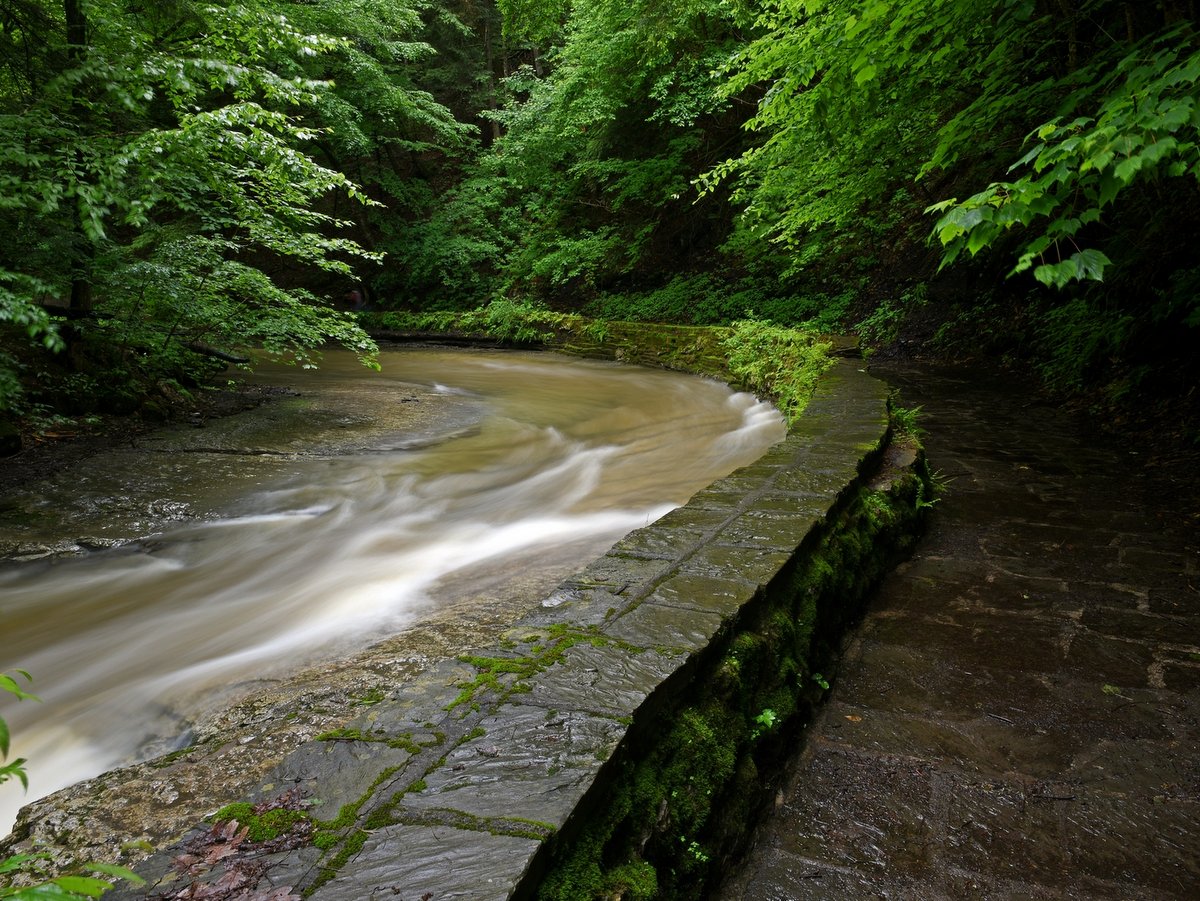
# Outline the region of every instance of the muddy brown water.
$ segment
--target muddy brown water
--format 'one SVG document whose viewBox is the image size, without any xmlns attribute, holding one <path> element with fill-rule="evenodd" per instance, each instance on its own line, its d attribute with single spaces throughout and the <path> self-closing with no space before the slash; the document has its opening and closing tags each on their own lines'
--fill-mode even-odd
<svg viewBox="0 0 1200 901">
<path fill-rule="evenodd" d="M 371 373 L 345 354 L 329 354 L 317 373 L 267 366 L 255 377 L 266 384 L 303 393 L 203 427 L 165 430 L 79 464 L 49 481 L 11 492 L 0 500 L 0 546 L 9 558 L 0 567 L 0 671 L 30 670 L 42 703 L 0 701 L 14 737 L 13 755 L 29 758 L 30 793 L 8 784 L 0 792 L 0 834 L 10 827 L 20 804 L 132 760 L 188 743 L 194 719 L 249 692 L 255 681 L 341 654 L 411 627 L 472 591 L 540 591 L 629 532 L 683 503 L 697 490 L 756 458 L 785 434 L 775 409 L 713 381 L 683 375 L 534 354 L 399 349 L 384 352 L 382 373 Z"/>
</svg>

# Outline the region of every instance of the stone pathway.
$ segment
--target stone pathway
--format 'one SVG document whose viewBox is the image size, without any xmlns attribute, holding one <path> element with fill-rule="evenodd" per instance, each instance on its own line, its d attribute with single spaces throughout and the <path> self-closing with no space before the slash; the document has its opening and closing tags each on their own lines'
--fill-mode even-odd
<svg viewBox="0 0 1200 901">
<path fill-rule="evenodd" d="M 754 854 L 717 896 L 725 899 L 1200 898 L 1200 525 L 1195 472 L 1146 472 L 1138 455 L 1091 446 L 1078 437 L 1069 416 L 1036 405 L 1018 387 L 898 370 L 880 374 L 901 388 L 905 405 L 922 404 L 930 459 L 950 484 L 916 556 L 888 580 L 854 640 L 831 697 L 780 797 L 775 817 L 760 830 Z"/>
</svg>

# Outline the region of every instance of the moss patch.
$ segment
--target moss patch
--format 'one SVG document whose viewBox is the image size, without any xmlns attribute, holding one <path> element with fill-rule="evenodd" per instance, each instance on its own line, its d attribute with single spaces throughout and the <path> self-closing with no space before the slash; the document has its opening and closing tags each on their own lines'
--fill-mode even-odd
<svg viewBox="0 0 1200 901">
<path fill-rule="evenodd" d="M 307 812 L 299 810 L 276 808 L 257 813 L 254 805 L 248 802 L 236 802 L 222 808 L 213 815 L 214 823 L 224 823 L 234 821 L 247 830 L 247 838 L 250 842 L 257 843 L 269 842 L 293 831 L 297 824 L 311 818 Z"/>
<path fill-rule="evenodd" d="M 405 750 L 414 755 L 420 753 L 423 747 L 430 746 L 417 743 L 407 734 L 393 736 L 381 731 L 367 732 L 357 728 L 348 728 L 344 727 L 326 731 L 316 736 L 317 741 L 358 741 L 385 744 L 389 747 Z"/>
<path fill-rule="evenodd" d="M 474 667 L 479 672 L 471 681 L 459 683 L 460 693 L 446 708 L 452 710 L 464 705 L 473 706 L 480 692 L 489 691 L 501 701 L 512 695 L 531 691 L 527 680 L 558 662 L 569 649 L 579 644 L 588 644 L 598 647 L 624 644 L 593 631 L 555 624 L 538 633 L 526 635 L 521 644 L 513 643 L 512 649 L 517 652 L 524 646 L 525 654 L 502 657 L 464 656 L 457 659 Z M 627 646 L 632 654 L 644 649 Z"/>
</svg>

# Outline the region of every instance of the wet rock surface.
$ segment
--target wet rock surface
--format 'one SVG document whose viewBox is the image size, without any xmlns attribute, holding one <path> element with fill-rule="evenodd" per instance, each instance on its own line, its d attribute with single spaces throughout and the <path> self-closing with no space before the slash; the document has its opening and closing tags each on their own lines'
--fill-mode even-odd
<svg viewBox="0 0 1200 901">
<path fill-rule="evenodd" d="M 267 371 L 245 396 L 261 403 L 216 419 L 174 424 L 152 429 L 129 424 L 127 430 L 39 449 L 0 465 L 0 564 L 72 556 L 132 543 L 182 522 L 208 520 L 226 511 L 241 495 L 304 460 L 420 447 L 474 427 L 480 415 L 470 403 L 409 385 L 386 385 L 368 396 L 327 388 L 317 396 L 302 396 L 270 382 L 284 380 L 278 371 Z"/>
<path fill-rule="evenodd" d="M 846 363 L 827 378 L 802 423 L 764 458 L 698 493 L 687 506 L 625 539 L 500 629 L 494 643 L 454 660 L 420 661 L 382 698 L 318 737 L 329 720 L 299 715 L 293 745 L 250 775 L 244 797 L 261 802 L 297 787 L 309 801 L 323 855 L 310 846 L 270 856 L 259 889 L 289 885 L 320 901 L 394 897 L 525 898 L 536 888 L 551 850 L 601 811 L 605 792 L 618 777 L 632 730 L 642 739 L 662 725 L 659 714 L 685 695 L 715 637 L 723 636 L 788 561 L 807 534 L 858 478 L 863 456 L 880 450 L 887 435 L 886 386 Z M 186 878 L 170 871 L 175 849 L 159 853 L 138 867 L 153 883 L 146 891 L 116 891 L 114 898 L 174 896 L 187 891 Z M 372 655 L 381 673 L 388 668 L 388 647 Z M 213 778 L 221 761 L 209 754 Z"/>
<path fill-rule="evenodd" d="M 1139 454 L 1093 445 L 1057 410 L 1036 406 L 1019 387 L 951 373 L 921 373 L 896 369 L 881 374 L 900 388 L 905 405 L 922 405 L 928 456 L 949 483 L 914 558 L 887 580 L 851 647 L 832 695 L 745 867 L 717 895 L 723 899 L 996 898 L 1193 898 L 1200 895 L 1200 539 L 1197 477 L 1192 470 L 1146 471 Z"/>
</svg>

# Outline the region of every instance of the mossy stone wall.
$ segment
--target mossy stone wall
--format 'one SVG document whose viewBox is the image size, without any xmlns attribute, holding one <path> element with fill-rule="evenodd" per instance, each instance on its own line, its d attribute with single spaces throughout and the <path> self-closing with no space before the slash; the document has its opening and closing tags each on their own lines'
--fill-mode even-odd
<svg viewBox="0 0 1200 901">
<path fill-rule="evenodd" d="M 854 488 L 741 612 L 736 625 L 709 648 L 688 689 L 669 712 L 656 711 L 643 723 L 635 716 L 627 752 L 608 776 L 613 786 L 574 839 L 560 841 L 548 874 L 534 892 L 538 898 L 565 901 L 587 898 L 694 898 L 733 863 L 776 790 L 783 764 L 803 740 L 803 729 L 836 673 L 841 637 L 861 614 L 869 591 L 895 562 L 911 550 L 929 491 L 928 473 L 918 447 L 908 439 L 891 450 L 892 465 Z"/>
</svg>

